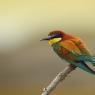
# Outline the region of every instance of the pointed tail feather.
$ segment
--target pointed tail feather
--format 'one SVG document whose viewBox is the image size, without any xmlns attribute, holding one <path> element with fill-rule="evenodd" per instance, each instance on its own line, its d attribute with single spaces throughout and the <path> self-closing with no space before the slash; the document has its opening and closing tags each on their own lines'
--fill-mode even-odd
<svg viewBox="0 0 95 95">
<path fill-rule="evenodd" d="M 86 71 L 95 75 L 95 71 L 88 66 L 83 60 L 81 63 L 81 64 L 85 66 L 87 70 Z"/>
<path fill-rule="evenodd" d="M 91 58 L 91 61 L 90 61 L 93 65 L 94 67 L 95 65 L 95 57 Z"/>
<path fill-rule="evenodd" d="M 80 61 L 84 61 L 91 62 L 92 65 L 95 66 L 95 57 L 93 56 L 82 55 L 78 55 L 78 56 L 77 60 Z"/>
<path fill-rule="evenodd" d="M 76 66 L 77 67 L 78 67 L 83 70 L 90 73 L 95 75 L 95 71 L 90 68 L 84 61 L 81 61 L 81 63 L 69 62 L 72 64 Z"/>
</svg>

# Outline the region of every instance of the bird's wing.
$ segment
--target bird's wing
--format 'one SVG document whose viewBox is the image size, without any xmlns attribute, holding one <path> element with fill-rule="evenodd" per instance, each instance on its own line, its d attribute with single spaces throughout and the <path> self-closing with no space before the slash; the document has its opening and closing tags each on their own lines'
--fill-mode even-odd
<svg viewBox="0 0 95 95">
<path fill-rule="evenodd" d="M 84 43 L 80 38 L 75 38 L 77 39 L 71 39 L 72 42 L 75 43 L 76 47 L 77 45 L 77 49 L 78 47 L 81 52 L 83 54 L 79 57 L 85 61 L 91 62 L 94 67 L 95 65 L 95 58 L 87 47 Z"/>
<path fill-rule="evenodd" d="M 81 54 L 81 51 L 74 42 L 70 40 L 68 40 L 60 42 L 60 46 L 64 48 L 73 53 Z"/>
<path fill-rule="evenodd" d="M 67 61 L 76 66 L 84 70 L 85 71 L 89 72 L 93 74 L 95 74 L 95 72 L 84 63 L 76 63 L 75 61 L 83 62 L 84 61 L 87 59 L 92 59 L 90 57 L 86 56 L 84 56 L 84 54 L 88 54 L 86 53 L 82 54 L 84 53 L 80 50 L 80 48 L 75 44 L 76 43 L 70 40 L 65 40 L 67 41 L 64 41 L 60 43 L 60 47 L 61 51 L 60 52 L 62 57 L 62 53 L 64 57 L 65 56 Z M 87 51 L 88 51 L 88 50 L 87 49 Z M 59 53 L 59 55 L 60 55 L 60 54 Z"/>
<path fill-rule="evenodd" d="M 80 50 L 82 54 L 92 56 L 91 52 L 90 51 L 84 43 L 80 38 L 74 38 L 76 39 L 71 39 L 71 40 L 77 47 L 78 49 L 79 47 L 79 51 Z"/>
<path fill-rule="evenodd" d="M 59 48 L 54 51 L 57 52 L 58 55 L 62 58 L 64 58 L 71 61 L 78 61 L 82 60 L 83 61 L 81 56 L 80 58 L 81 53 L 80 49 L 77 47 L 75 43 L 70 40 L 64 40 L 66 41 L 61 41 L 59 44 L 58 42 Z M 83 58 L 84 58 L 84 57 L 83 56 Z"/>
</svg>

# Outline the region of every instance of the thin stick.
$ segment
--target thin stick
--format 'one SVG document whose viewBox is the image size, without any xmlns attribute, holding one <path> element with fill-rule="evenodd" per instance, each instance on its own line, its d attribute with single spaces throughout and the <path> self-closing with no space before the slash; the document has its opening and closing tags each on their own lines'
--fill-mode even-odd
<svg viewBox="0 0 95 95">
<path fill-rule="evenodd" d="M 58 74 L 54 79 L 47 87 L 43 89 L 43 91 L 41 95 L 48 95 L 55 89 L 58 84 L 64 80 L 67 76 L 69 74 L 74 70 L 75 70 L 76 67 L 73 65 L 68 65 L 65 69 Z"/>
</svg>

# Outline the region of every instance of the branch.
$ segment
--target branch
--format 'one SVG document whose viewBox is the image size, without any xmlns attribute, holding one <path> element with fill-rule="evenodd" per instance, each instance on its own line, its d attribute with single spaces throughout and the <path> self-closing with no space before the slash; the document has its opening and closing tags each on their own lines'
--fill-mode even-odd
<svg viewBox="0 0 95 95">
<path fill-rule="evenodd" d="M 48 95 L 55 89 L 58 84 L 64 80 L 67 76 L 69 74 L 74 70 L 75 70 L 76 67 L 74 65 L 70 65 L 68 66 L 56 76 L 52 82 L 45 88 L 44 87 L 43 91 L 41 95 Z"/>
</svg>

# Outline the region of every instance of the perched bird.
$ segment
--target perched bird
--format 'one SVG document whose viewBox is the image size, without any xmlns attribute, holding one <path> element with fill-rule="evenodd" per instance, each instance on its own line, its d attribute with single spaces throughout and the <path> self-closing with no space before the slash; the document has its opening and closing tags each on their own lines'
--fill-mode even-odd
<svg viewBox="0 0 95 95">
<path fill-rule="evenodd" d="M 89 67 L 86 63 L 86 62 L 90 62 L 94 67 L 95 65 L 95 59 L 93 55 L 91 54 L 89 50 L 81 39 L 77 37 L 75 37 L 64 32 L 59 30 L 55 30 L 57 31 L 53 31 L 49 33 L 47 38 L 41 39 L 43 40 L 47 40 L 49 44 L 50 45 L 51 45 L 53 49 L 61 59 L 64 59 L 69 63 L 77 67 L 81 68 L 81 69 L 93 74 L 95 74 L 95 71 Z"/>
</svg>

